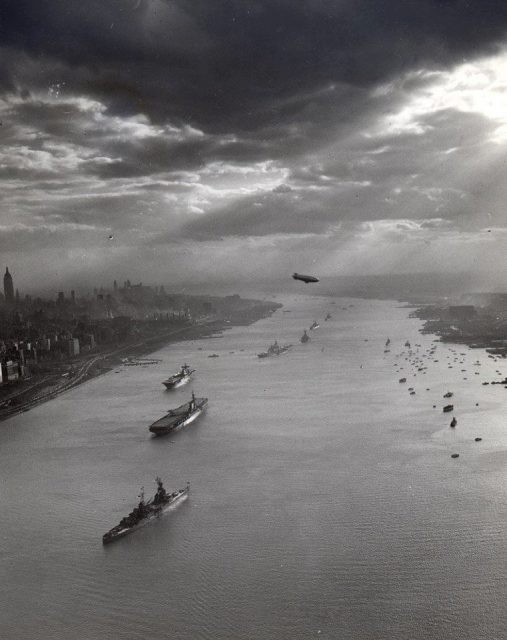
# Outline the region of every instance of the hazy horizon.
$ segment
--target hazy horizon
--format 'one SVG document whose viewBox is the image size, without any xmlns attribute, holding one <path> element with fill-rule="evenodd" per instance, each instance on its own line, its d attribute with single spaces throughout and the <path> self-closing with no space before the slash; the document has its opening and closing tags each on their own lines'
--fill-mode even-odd
<svg viewBox="0 0 507 640">
<path fill-rule="evenodd" d="M 95 289 L 113 291 L 114 279 L 121 288 L 127 279 L 134 285 L 140 284 L 153 288 L 163 286 L 167 294 L 175 294 L 220 296 L 238 294 L 243 298 L 284 297 L 305 295 L 318 296 L 412 300 L 419 298 L 421 302 L 431 298 L 446 298 L 456 301 L 462 296 L 487 293 L 496 294 L 505 292 L 505 288 L 491 286 L 491 279 L 481 279 L 470 273 L 443 274 L 435 271 L 422 273 L 364 274 L 322 277 L 318 284 L 306 284 L 292 279 L 291 274 L 285 274 L 267 279 L 245 278 L 229 278 L 182 282 L 163 280 L 142 280 L 135 277 L 135 273 L 127 273 L 115 278 L 109 278 L 107 273 L 100 274 L 96 280 L 83 279 L 60 283 L 56 287 L 51 283 L 39 288 L 23 289 L 18 283 L 17 274 L 13 272 L 15 288 L 19 288 L 22 299 L 27 294 L 33 297 L 56 298 L 58 292 L 62 291 L 68 298 L 72 289 L 79 298 L 93 295 Z"/>
</svg>

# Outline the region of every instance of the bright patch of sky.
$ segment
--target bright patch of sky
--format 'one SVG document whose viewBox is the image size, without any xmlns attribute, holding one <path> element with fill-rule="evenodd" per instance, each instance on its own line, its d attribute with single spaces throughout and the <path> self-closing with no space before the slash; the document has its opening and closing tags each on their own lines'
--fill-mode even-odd
<svg viewBox="0 0 507 640">
<path fill-rule="evenodd" d="M 498 142 L 507 142 L 507 51 L 503 50 L 500 54 L 465 63 L 445 71 L 417 71 L 409 73 L 402 81 L 420 82 L 422 86 L 409 94 L 405 103 L 400 109 L 384 117 L 376 129 L 377 134 L 425 133 L 430 125 L 424 124 L 423 120 L 429 114 L 450 109 L 465 113 L 477 113 L 490 120 L 497 126 L 491 138 Z M 385 96 L 399 89 L 399 83 L 395 82 L 377 89 L 374 93 Z"/>
</svg>

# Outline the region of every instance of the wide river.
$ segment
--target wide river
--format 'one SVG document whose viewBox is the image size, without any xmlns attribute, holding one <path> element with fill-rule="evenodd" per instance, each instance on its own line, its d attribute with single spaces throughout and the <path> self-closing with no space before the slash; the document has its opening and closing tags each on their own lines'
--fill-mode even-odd
<svg viewBox="0 0 507 640">
<path fill-rule="evenodd" d="M 421 323 L 395 302 L 300 297 L 283 299 L 285 306 L 270 318 L 225 332 L 223 337 L 168 345 L 155 354 L 163 362 L 145 367 L 123 367 L 88 382 L 46 404 L 0 424 L 0 637 L 7 640 L 42 639 L 88 640 L 176 639 L 285 640 L 313 638 L 347 640 L 504 640 L 507 636 L 507 394 L 502 385 L 481 385 L 507 374 L 507 362 L 490 358 L 484 351 L 440 344 L 418 333 Z M 152 496 L 158 474 L 170 490 L 191 482 L 190 499 L 164 517 L 105 548 L 100 537 L 133 508 L 141 486 Z M 209 398 L 209 409 L 201 420 L 166 438 L 151 438 L 147 426 L 167 410 L 187 400 L 191 389 Z M 186 361 L 197 369 L 192 385 L 167 393 L 160 382 Z M 295 343 L 287 355 L 261 360 L 255 356 L 274 340 Z M 315 318 L 321 322 L 308 345 L 300 344 L 299 337 Z M 448 427 L 452 414 L 441 412 L 446 401 L 454 404 L 457 428 Z M 441 397 L 449 390 L 455 394 L 449 402 Z"/>
</svg>

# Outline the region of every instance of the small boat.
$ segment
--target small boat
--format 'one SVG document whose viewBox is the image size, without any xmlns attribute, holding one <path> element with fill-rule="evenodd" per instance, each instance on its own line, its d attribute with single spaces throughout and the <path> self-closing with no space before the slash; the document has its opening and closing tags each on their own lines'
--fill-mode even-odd
<svg viewBox="0 0 507 640">
<path fill-rule="evenodd" d="M 332 317 L 330 313 L 328 313 L 325 318 L 325 321 L 329 321 L 328 320 L 332 319 Z"/>
<path fill-rule="evenodd" d="M 303 344 L 308 342 L 309 340 L 310 342 L 310 338 L 307 333 L 305 329 L 303 335 L 300 339 L 300 342 L 303 343 Z"/>
<path fill-rule="evenodd" d="M 411 344 L 408 340 L 406 341 L 404 346 L 408 348 L 412 347 L 411 346 Z"/>
<path fill-rule="evenodd" d="M 453 393 L 449 391 L 443 395 L 443 398 L 451 398 L 453 395 Z"/>
<path fill-rule="evenodd" d="M 318 321 L 314 321 L 310 327 L 310 330 L 314 330 L 319 328 L 321 326 L 316 322 Z"/>
<path fill-rule="evenodd" d="M 191 369 L 187 364 L 184 364 L 178 373 L 170 377 L 161 383 L 168 389 L 174 389 L 179 387 L 187 383 L 190 379 L 195 370 Z"/>
<path fill-rule="evenodd" d="M 218 358 L 219 356 L 220 355 L 213 353 L 215 354 L 208 355 L 208 358 Z"/>
<path fill-rule="evenodd" d="M 404 377 L 399 379 L 399 383 L 406 383 L 407 379 Z"/>
<path fill-rule="evenodd" d="M 457 424 L 457 420 L 454 416 L 450 424 L 450 427 L 454 428 Z"/>
<path fill-rule="evenodd" d="M 450 404 L 443 407 L 443 412 L 450 412 L 454 410 L 454 406 L 451 404 Z"/>
<path fill-rule="evenodd" d="M 390 345 L 391 341 L 390 342 L 390 338 L 387 338 L 385 345 L 386 347 Z"/>
<path fill-rule="evenodd" d="M 154 497 L 146 501 L 144 498 L 144 490 L 142 489 L 139 497 L 140 501 L 130 514 L 122 519 L 120 523 L 103 535 L 102 540 L 104 545 L 112 542 L 122 537 L 143 526 L 161 515 L 165 511 L 177 503 L 181 502 L 188 497 L 190 486 L 188 482 L 185 488 L 176 491 L 170 494 L 167 493 L 163 486 L 161 479 L 157 476 L 156 481 L 158 486 L 157 491 Z"/>
</svg>

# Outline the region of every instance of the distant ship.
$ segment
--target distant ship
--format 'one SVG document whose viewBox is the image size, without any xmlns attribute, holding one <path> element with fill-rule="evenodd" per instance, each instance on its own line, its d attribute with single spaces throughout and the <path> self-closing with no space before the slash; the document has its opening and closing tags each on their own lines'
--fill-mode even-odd
<svg viewBox="0 0 507 640">
<path fill-rule="evenodd" d="M 178 373 L 170 377 L 161 383 L 168 389 L 174 389 L 187 383 L 190 379 L 195 370 L 191 369 L 187 364 L 184 364 Z"/>
<path fill-rule="evenodd" d="M 300 339 L 301 343 L 306 343 L 311 340 L 307 333 L 305 329 L 303 335 Z"/>
<path fill-rule="evenodd" d="M 262 352 L 256 355 L 260 358 L 265 358 L 269 357 L 282 355 L 282 354 L 287 352 L 292 346 L 291 344 L 284 345 L 282 346 L 278 345 L 277 340 L 271 345 L 269 346 L 266 352 Z"/>
<path fill-rule="evenodd" d="M 108 544 L 124 536 L 146 524 L 163 513 L 178 502 L 182 501 L 188 497 L 190 486 L 188 482 L 185 488 L 181 489 L 169 494 L 165 490 L 161 479 L 157 476 L 156 480 L 158 487 L 155 496 L 147 501 L 144 498 L 144 489 L 141 490 L 140 501 L 130 514 L 122 519 L 119 524 L 102 536 L 103 544 Z"/>
<path fill-rule="evenodd" d="M 320 327 L 320 326 L 317 321 L 314 321 L 312 325 L 310 326 L 310 330 L 314 330 Z"/>
<path fill-rule="evenodd" d="M 192 397 L 190 401 L 170 411 L 164 416 L 150 425 L 149 430 L 156 435 L 165 435 L 173 431 L 183 427 L 189 424 L 199 417 L 206 409 L 208 402 L 208 398 L 196 398 L 192 391 Z"/>
</svg>

